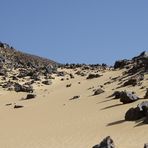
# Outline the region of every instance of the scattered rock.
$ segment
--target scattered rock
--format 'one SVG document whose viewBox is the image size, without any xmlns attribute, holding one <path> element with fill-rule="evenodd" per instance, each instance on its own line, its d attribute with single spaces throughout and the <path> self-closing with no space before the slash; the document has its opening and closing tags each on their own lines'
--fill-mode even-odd
<svg viewBox="0 0 148 148">
<path fill-rule="evenodd" d="M 27 96 L 25 100 L 32 99 L 36 97 L 36 95 L 34 94 L 27 94 Z"/>
<path fill-rule="evenodd" d="M 89 74 L 87 78 L 85 79 L 91 79 L 101 77 L 103 75 L 97 74 Z"/>
<path fill-rule="evenodd" d="M 132 78 L 128 80 L 123 84 L 124 87 L 129 85 L 136 86 L 137 85 L 139 81 L 135 78 Z"/>
<path fill-rule="evenodd" d="M 66 88 L 71 87 L 72 84 L 67 84 L 66 87 L 68 87 Z"/>
<path fill-rule="evenodd" d="M 32 86 L 28 85 L 20 85 L 19 83 L 15 83 L 14 87 L 16 92 L 27 92 L 32 93 L 33 91 L 33 90 Z"/>
<path fill-rule="evenodd" d="M 72 75 L 71 73 L 69 74 L 71 79 L 74 79 L 73 73 Z"/>
<path fill-rule="evenodd" d="M 80 96 L 75 96 L 70 99 L 68 100 L 74 100 L 80 98 Z"/>
<path fill-rule="evenodd" d="M 42 80 L 42 84 L 47 85 L 51 85 L 53 83 L 51 81 L 47 80 L 43 81 Z"/>
<path fill-rule="evenodd" d="M 138 100 L 140 98 L 131 92 L 123 91 L 121 92 L 120 93 L 120 102 L 122 102 L 124 104 L 131 103 Z"/>
<path fill-rule="evenodd" d="M 103 140 L 100 144 L 94 146 L 91 148 L 115 148 L 115 145 L 113 141 L 109 135 L 108 137 L 107 137 L 104 139 Z"/>
<path fill-rule="evenodd" d="M 14 105 L 14 109 L 23 108 L 25 106 L 19 105 Z"/>
<path fill-rule="evenodd" d="M 136 108 L 131 108 L 126 112 L 125 116 L 125 120 L 128 121 L 134 121 L 142 118 L 147 116 L 148 114 L 148 101 L 145 101 L 139 104 L 138 105 Z"/>
<path fill-rule="evenodd" d="M 12 104 L 13 103 L 10 103 L 6 104 L 6 106 L 11 106 Z"/>
<path fill-rule="evenodd" d="M 99 88 L 100 89 L 95 90 L 93 95 L 98 95 L 105 92 L 103 89 Z"/>
</svg>

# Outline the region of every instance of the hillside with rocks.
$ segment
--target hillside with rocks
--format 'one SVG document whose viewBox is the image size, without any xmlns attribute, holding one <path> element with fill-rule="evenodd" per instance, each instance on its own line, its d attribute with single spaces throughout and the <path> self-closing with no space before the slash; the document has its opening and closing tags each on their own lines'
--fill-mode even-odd
<svg viewBox="0 0 148 148">
<path fill-rule="evenodd" d="M 33 55 L 25 53 L 22 52 L 17 50 L 5 43 L 0 43 L 0 72 L 1 80 L 2 80 L 0 85 L 4 88 L 7 88 L 8 90 L 23 91 L 28 91 L 32 90 L 31 84 L 36 83 L 34 82 L 40 81 L 40 77 L 45 77 L 45 81 L 47 81 L 46 83 L 50 83 L 52 82 L 48 82 L 49 80 L 50 75 L 57 72 L 58 63 L 48 59 Z M 23 83 L 26 85 L 22 86 L 21 86 L 20 82 L 25 80 L 26 77 L 30 78 L 30 81 L 26 83 Z"/>
<path fill-rule="evenodd" d="M 0 147 L 23 148 L 37 147 L 46 148 L 50 147 L 53 148 L 57 147 L 64 148 L 134 148 L 147 147 L 147 141 L 148 133 L 146 132 L 148 127 L 148 52 L 143 52 L 139 55 L 129 60 L 120 60 L 115 62 L 114 66 L 109 66 L 105 64 L 58 64 L 58 63 L 41 57 L 28 54 L 18 51 L 7 44 L 0 43 L 0 121 L 1 119 Z"/>
</svg>

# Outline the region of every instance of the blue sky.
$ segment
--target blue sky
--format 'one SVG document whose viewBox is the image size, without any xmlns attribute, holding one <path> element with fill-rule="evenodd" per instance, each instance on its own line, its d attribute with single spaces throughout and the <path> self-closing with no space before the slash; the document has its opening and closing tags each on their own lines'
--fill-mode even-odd
<svg viewBox="0 0 148 148">
<path fill-rule="evenodd" d="M 9 44 L 16 48 L 25 52 L 31 53 L 52 59 L 62 63 L 102 63 L 113 64 L 115 60 L 126 58 L 130 58 L 138 54 L 143 51 L 148 49 L 148 0 L 0 0 L 0 40 Z"/>
</svg>

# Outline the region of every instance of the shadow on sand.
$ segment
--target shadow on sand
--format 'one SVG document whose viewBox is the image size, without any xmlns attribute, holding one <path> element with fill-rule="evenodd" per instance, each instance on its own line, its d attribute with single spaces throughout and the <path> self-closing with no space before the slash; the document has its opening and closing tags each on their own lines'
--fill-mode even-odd
<svg viewBox="0 0 148 148">
<path fill-rule="evenodd" d="M 125 122 L 127 122 L 123 119 L 121 120 L 117 120 L 119 121 L 112 122 L 108 124 L 107 125 L 107 126 L 111 126 L 121 124 Z"/>
<path fill-rule="evenodd" d="M 135 128 L 143 125 L 147 125 L 143 122 L 145 121 L 145 117 L 143 118 L 142 118 L 138 120 L 135 121 L 136 125 L 134 126 Z"/>
<path fill-rule="evenodd" d="M 123 104 L 119 103 L 121 104 L 117 104 L 109 106 L 106 107 L 101 109 L 102 110 L 109 109 L 115 107 L 125 105 Z"/>
<path fill-rule="evenodd" d="M 107 100 L 105 100 L 97 103 L 95 104 L 99 104 L 111 101 L 114 99 L 109 99 Z"/>
</svg>

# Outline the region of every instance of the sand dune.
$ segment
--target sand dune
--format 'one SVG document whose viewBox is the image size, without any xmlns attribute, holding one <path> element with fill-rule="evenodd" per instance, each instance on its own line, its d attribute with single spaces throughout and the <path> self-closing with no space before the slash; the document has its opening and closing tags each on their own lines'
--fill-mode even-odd
<svg viewBox="0 0 148 148">
<path fill-rule="evenodd" d="M 114 139 L 117 148 L 138 148 L 143 147 L 144 143 L 148 142 L 148 135 L 147 131 L 148 125 L 143 125 L 141 121 L 133 122 L 128 122 L 124 120 L 125 113 L 131 106 L 135 107 L 141 100 L 133 103 L 124 105 L 118 100 L 112 100 L 112 98 L 108 98 L 118 86 L 117 82 L 112 83 L 105 86 L 105 93 L 93 97 L 93 89 L 88 89 L 94 86 L 94 89 L 108 81 L 110 77 L 120 76 L 124 70 L 119 70 L 117 71 L 108 71 L 104 72 L 102 77 L 90 80 L 86 80 L 86 77 L 77 76 L 73 79 L 61 81 L 61 77 L 56 77 L 52 85 L 48 86 L 35 87 L 36 98 L 31 100 L 21 100 L 22 97 L 26 97 L 26 93 L 20 93 L 5 91 L 2 88 L 0 95 L 0 124 L 1 128 L 0 137 L 0 147 L 5 148 L 90 148 L 101 141 L 105 137 L 109 135 Z M 119 88 L 119 90 L 125 90 L 123 89 L 134 91 L 140 96 L 144 95 L 146 91 L 139 89 L 139 85 L 134 87 Z M 12 108 L 14 103 L 25 106 L 23 108 L 17 109 Z M 80 95 L 80 98 L 73 100 L 68 100 L 76 95 Z M 67 72 L 74 73 L 74 70 L 64 70 Z M 73 84 L 68 89 L 66 86 L 67 84 Z M 13 103 L 9 107 L 4 105 L 9 103 Z M 144 85 L 147 85 L 147 81 L 144 81 Z"/>
</svg>

